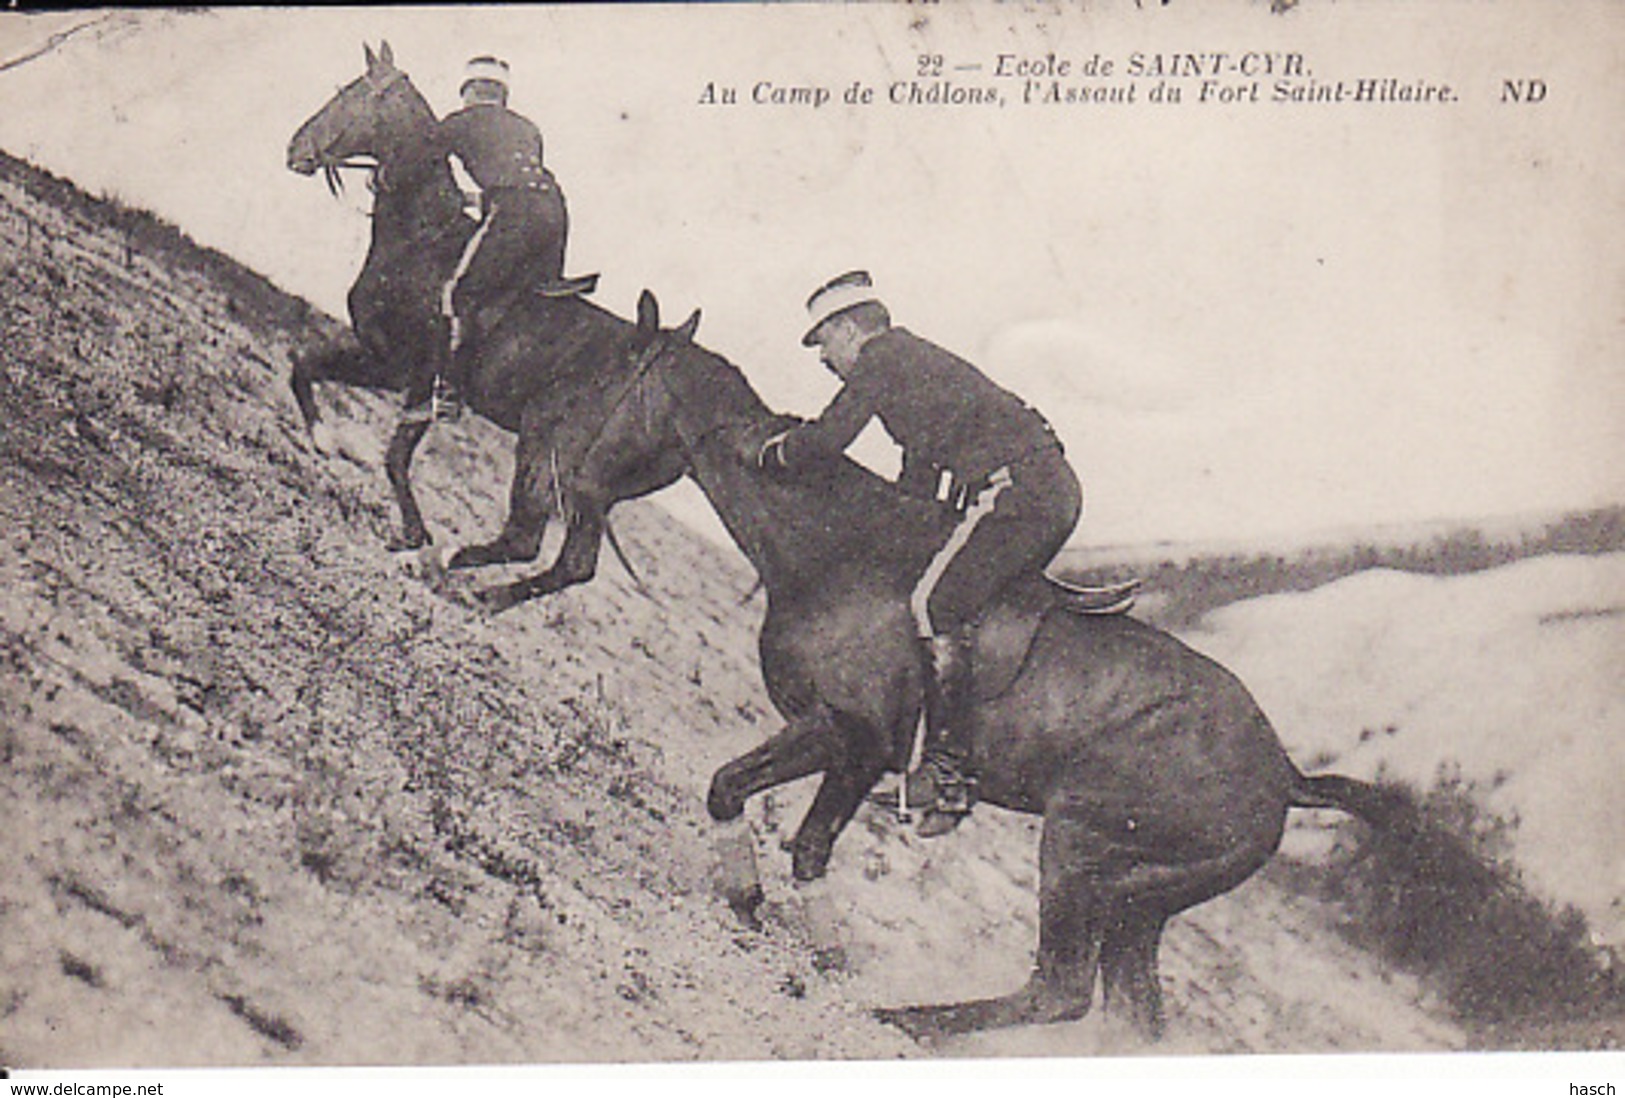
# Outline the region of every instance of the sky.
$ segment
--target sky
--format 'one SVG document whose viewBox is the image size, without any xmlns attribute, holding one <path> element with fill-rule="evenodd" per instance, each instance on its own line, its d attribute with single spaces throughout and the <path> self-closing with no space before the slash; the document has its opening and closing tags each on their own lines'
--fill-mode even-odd
<svg viewBox="0 0 1625 1098">
<path fill-rule="evenodd" d="M 96 12 L 0 16 L 0 145 L 96 192 L 146 207 L 336 314 L 366 251 L 368 197 L 357 176 L 341 199 L 283 166 L 288 137 L 363 65 L 362 44 L 384 41 L 438 111 L 452 110 L 462 62 L 491 51 L 514 66 L 513 106 L 538 122 L 572 211 L 570 270 L 602 272 L 599 302 L 629 317 L 644 286 L 658 294 L 670 323 L 701 307 L 700 340 L 736 362 L 775 408 L 815 415 L 837 384 L 799 343 L 809 291 L 854 266 L 870 269 L 898 323 L 970 359 L 1049 415 L 1084 481 L 1088 507 L 1074 545 L 1253 538 L 1439 519 L 1468 519 L 1625 502 L 1621 431 L 1625 229 L 1618 74 L 1625 65 L 1625 9 L 1605 3 L 1301 3 L 1280 15 L 1256 0 L 1139 6 L 1129 1 L 1091 5 L 705 5 Z M 1271 103 L 1278 78 L 1300 91 L 1370 78 L 1453 89 L 1449 103 Z M 1199 102 L 1204 76 L 1168 77 L 1182 102 L 1151 103 L 1159 79 L 1127 72 L 1218 53 L 1257 72 L 1225 71 L 1210 94 L 1259 82 L 1260 102 Z M 1062 89 L 1135 89 L 1133 103 L 1026 104 L 1024 79 L 995 76 L 1002 57 L 1040 67 L 1070 62 Z M 892 105 L 894 84 L 997 88 L 1004 106 Z M 825 105 L 753 103 L 756 90 L 824 87 Z M 661 496 L 678 515 L 715 534 L 694 491 Z M 896 466 L 883 436 L 871 429 L 855 452 L 884 471 Z M 702 103 L 707 85 L 736 90 L 736 105 Z M 1508 101 L 1507 80 L 1540 89 L 1538 101 Z M 853 83 L 875 89 L 869 105 L 842 102 Z M 1114 66 L 1110 76 L 1080 74 L 1089 59 Z"/>
</svg>

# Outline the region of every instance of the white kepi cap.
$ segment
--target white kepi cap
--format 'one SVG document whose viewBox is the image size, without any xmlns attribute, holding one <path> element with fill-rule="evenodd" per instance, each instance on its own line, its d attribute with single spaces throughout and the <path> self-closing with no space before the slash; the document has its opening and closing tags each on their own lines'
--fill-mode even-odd
<svg viewBox="0 0 1625 1098">
<path fill-rule="evenodd" d="M 493 56 L 483 55 L 471 59 L 465 67 L 464 76 L 460 90 L 469 83 L 478 80 L 490 81 L 498 84 L 506 90 L 509 86 L 510 67 L 507 62 Z"/>
<path fill-rule="evenodd" d="M 808 298 L 807 303 L 811 324 L 802 340 L 803 346 L 813 346 L 818 342 L 817 333 L 820 326 L 834 316 L 859 305 L 879 302 L 868 271 L 853 270 L 836 277 L 823 285 Z"/>
</svg>

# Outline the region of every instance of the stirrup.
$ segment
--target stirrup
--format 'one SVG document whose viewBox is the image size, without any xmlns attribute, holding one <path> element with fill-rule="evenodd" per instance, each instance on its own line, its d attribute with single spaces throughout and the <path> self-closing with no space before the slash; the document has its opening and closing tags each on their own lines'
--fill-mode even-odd
<svg viewBox="0 0 1625 1098">
<path fill-rule="evenodd" d="M 900 775 L 899 785 L 909 790 L 908 805 L 911 810 L 938 811 L 958 815 L 968 814 L 977 800 L 977 779 L 963 774 L 956 769 L 943 773 L 949 767 L 939 760 L 923 760 L 920 769 Z M 901 807 L 902 799 L 896 790 L 883 790 L 869 794 L 867 800 L 878 807 L 895 810 Z"/>
<path fill-rule="evenodd" d="M 435 422 L 456 422 L 462 418 L 464 403 L 460 392 L 441 377 L 435 377 L 430 400 L 431 420 Z"/>
<path fill-rule="evenodd" d="M 965 776 L 960 776 L 953 779 L 938 781 L 936 799 L 932 810 L 953 815 L 964 816 L 970 813 L 976 800 L 976 779 Z"/>
<path fill-rule="evenodd" d="M 949 766 L 939 760 L 932 763 L 936 788 L 935 801 L 928 806 L 915 832 L 921 838 L 932 838 L 951 833 L 969 815 L 976 800 L 976 779 L 955 772 L 950 776 L 939 776 Z"/>
<path fill-rule="evenodd" d="M 927 755 L 921 762 L 919 769 L 906 775 L 904 780 L 908 787 L 910 805 L 933 811 L 962 816 L 969 813 L 976 800 L 977 780 L 965 773 L 956 762 L 938 757 Z"/>
</svg>

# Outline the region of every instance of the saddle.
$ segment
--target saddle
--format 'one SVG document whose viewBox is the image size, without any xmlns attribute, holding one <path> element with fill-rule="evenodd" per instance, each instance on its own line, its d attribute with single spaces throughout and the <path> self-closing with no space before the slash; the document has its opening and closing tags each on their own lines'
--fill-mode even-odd
<svg viewBox="0 0 1625 1098">
<path fill-rule="evenodd" d="M 987 701 L 998 697 L 1010 688 L 1025 662 L 1036 633 L 1048 615 L 1057 611 L 1081 615 L 1120 615 L 1133 607 L 1140 579 L 1096 587 L 1072 585 L 1039 572 L 1011 584 L 977 621 L 966 626 L 974 700 Z"/>
<path fill-rule="evenodd" d="M 596 272 L 588 275 L 577 276 L 544 282 L 533 289 L 535 293 L 544 298 L 560 298 L 587 295 L 595 291 L 600 274 Z"/>
<path fill-rule="evenodd" d="M 587 275 L 528 283 L 499 294 L 490 301 L 477 305 L 465 331 L 463 346 L 471 346 L 486 334 L 496 329 L 508 311 L 524 297 L 528 295 L 550 300 L 590 295 L 596 290 L 600 274 L 595 272 Z"/>
</svg>

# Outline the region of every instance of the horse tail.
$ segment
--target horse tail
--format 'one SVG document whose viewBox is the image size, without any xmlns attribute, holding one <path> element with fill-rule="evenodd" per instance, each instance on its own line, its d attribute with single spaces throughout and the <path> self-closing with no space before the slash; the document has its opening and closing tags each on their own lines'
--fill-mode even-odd
<svg viewBox="0 0 1625 1098">
<path fill-rule="evenodd" d="M 1294 808 L 1335 808 L 1352 814 L 1375 827 L 1392 830 L 1414 830 L 1418 822 L 1414 808 L 1407 799 L 1397 793 L 1367 782 L 1337 774 L 1309 776 L 1298 774 L 1291 803 Z"/>
<path fill-rule="evenodd" d="M 1352 871 L 1353 881 L 1338 886 L 1356 921 L 1375 934 L 1384 951 L 1394 949 L 1436 971 L 1445 971 L 1455 953 L 1441 951 L 1440 942 L 1454 942 L 1458 929 L 1489 913 L 1489 906 L 1510 880 L 1495 856 L 1480 849 L 1472 834 L 1451 822 L 1433 817 L 1423 800 L 1399 787 L 1382 786 L 1338 775 L 1298 776 L 1292 804 L 1301 807 L 1343 809 L 1372 825 L 1372 834 L 1357 841 L 1352 860 L 1343 863 L 1344 871 Z"/>
</svg>

